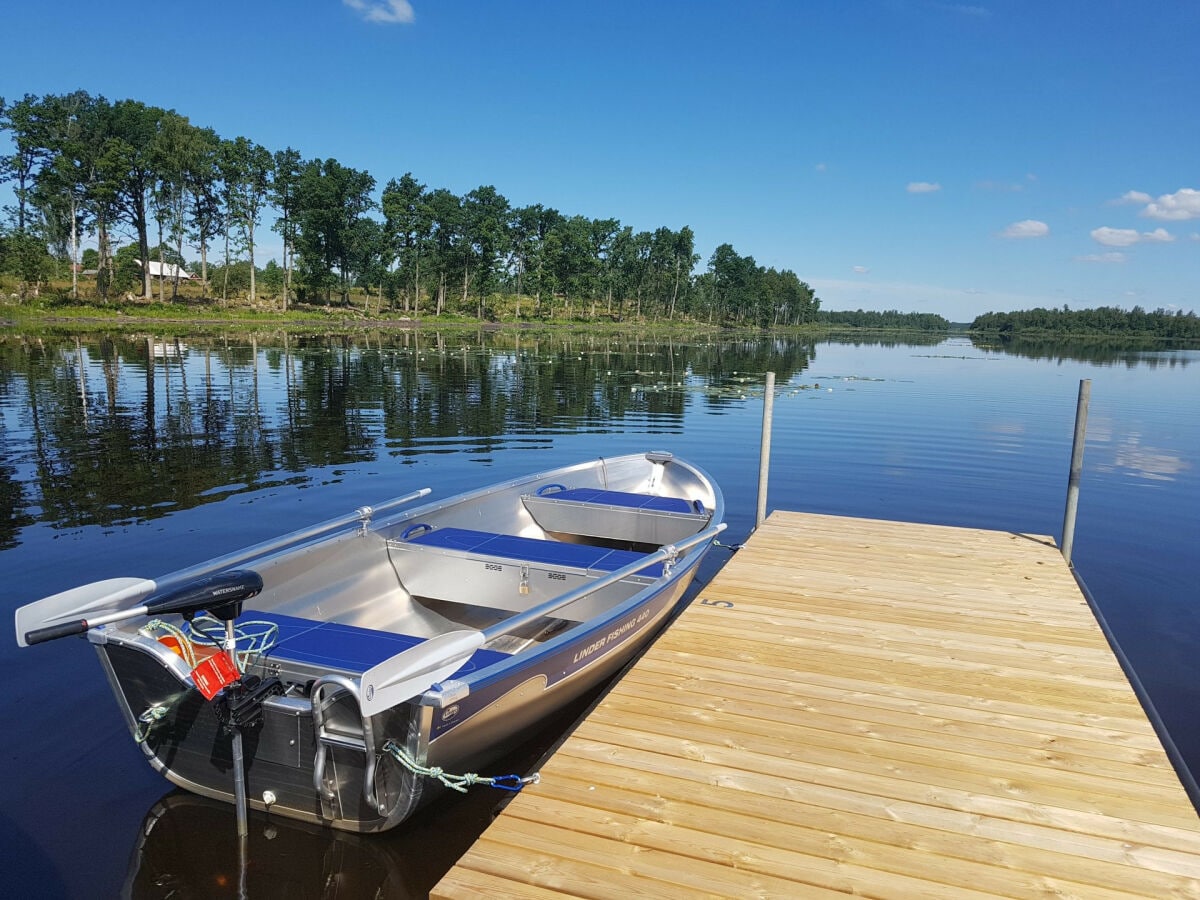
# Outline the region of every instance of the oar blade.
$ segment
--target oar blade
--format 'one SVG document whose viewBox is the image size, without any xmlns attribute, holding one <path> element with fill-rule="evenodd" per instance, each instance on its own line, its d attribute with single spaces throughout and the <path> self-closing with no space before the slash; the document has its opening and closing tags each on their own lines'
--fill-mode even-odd
<svg viewBox="0 0 1200 900">
<path fill-rule="evenodd" d="M 156 589 L 155 580 L 126 577 L 109 579 L 83 585 L 42 599 L 18 608 L 15 613 L 15 629 L 18 646 L 29 646 L 25 638 L 27 633 L 72 621 L 83 620 L 103 614 L 117 611 L 136 604 Z"/>
<path fill-rule="evenodd" d="M 481 647 L 485 639 L 481 632 L 474 630 L 460 630 L 436 636 L 387 659 L 368 670 L 362 675 L 360 703 L 364 717 L 372 716 L 416 696 L 454 673 Z"/>
</svg>

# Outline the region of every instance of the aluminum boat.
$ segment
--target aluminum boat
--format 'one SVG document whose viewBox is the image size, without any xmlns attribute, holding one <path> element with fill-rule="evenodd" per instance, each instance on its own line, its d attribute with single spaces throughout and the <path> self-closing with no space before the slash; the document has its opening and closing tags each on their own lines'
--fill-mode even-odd
<svg viewBox="0 0 1200 900">
<path fill-rule="evenodd" d="M 150 764 L 174 784 L 198 794 L 254 808 L 347 831 L 376 832 L 394 827 L 449 786 L 460 790 L 477 781 L 517 789 L 524 778 L 474 774 L 519 742 L 535 723 L 619 671 L 668 620 L 723 525 L 724 503 L 718 487 L 705 472 L 663 450 L 584 462 L 429 503 L 427 488 L 156 579 L 121 578 L 92 583 L 26 605 L 16 611 L 16 634 L 21 646 L 80 633 L 94 646 L 132 736 Z"/>
</svg>

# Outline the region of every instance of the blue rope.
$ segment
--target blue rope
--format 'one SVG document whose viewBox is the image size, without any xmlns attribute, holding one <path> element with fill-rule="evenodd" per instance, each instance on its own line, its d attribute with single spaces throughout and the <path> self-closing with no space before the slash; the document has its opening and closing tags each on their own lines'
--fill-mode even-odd
<svg viewBox="0 0 1200 900">
<path fill-rule="evenodd" d="M 536 773 L 526 778 L 515 774 L 496 776 L 481 776 L 475 773 L 467 773 L 459 775 L 446 773 L 439 767 L 427 767 L 418 763 L 391 739 L 383 744 L 383 750 L 389 754 L 408 770 L 418 775 L 434 778 L 447 787 L 460 793 L 466 793 L 469 787 L 479 783 L 505 791 L 518 792 L 527 784 L 540 782 L 540 775 Z"/>
</svg>

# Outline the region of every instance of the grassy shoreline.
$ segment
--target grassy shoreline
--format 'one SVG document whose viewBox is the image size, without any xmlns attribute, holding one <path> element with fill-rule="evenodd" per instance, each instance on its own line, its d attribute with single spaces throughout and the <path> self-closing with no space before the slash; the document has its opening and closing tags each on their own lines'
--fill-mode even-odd
<svg viewBox="0 0 1200 900">
<path fill-rule="evenodd" d="M 933 332 L 915 332 L 910 329 L 864 328 L 814 323 L 765 331 L 753 326 L 726 326 L 690 320 L 665 322 L 631 318 L 507 318 L 485 319 L 459 314 L 411 316 L 395 310 L 374 310 L 356 305 L 332 306 L 293 305 L 289 310 L 252 308 L 242 305 L 216 306 L 217 301 L 200 304 L 183 297 L 183 302 L 127 300 L 103 306 L 85 302 L 66 302 L 59 298 L 41 298 L 20 303 L 0 303 L 0 328 L 31 330 L 70 330 L 143 329 L 152 326 L 173 330 L 247 328 L 348 331 L 363 330 L 399 330 L 548 331 L 579 330 L 597 333 L 626 333 L 635 328 L 639 335 L 662 334 L 748 334 L 781 333 L 818 336 L 834 333 L 907 333 L 933 336 Z"/>
<path fill-rule="evenodd" d="M 816 323 L 768 329 L 751 326 L 726 326 L 690 320 L 667 322 L 629 318 L 507 318 L 481 319 L 457 313 L 413 317 L 397 310 L 373 309 L 355 304 L 349 306 L 295 305 L 287 310 L 232 304 L 222 308 L 219 300 L 199 302 L 187 296 L 176 301 L 123 300 L 105 306 L 48 296 L 23 302 L 0 301 L 0 330 L 89 332 L 111 330 L 144 330 L 151 327 L 175 333 L 220 329 L 276 329 L 341 332 L 380 330 L 561 332 L 567 330 L 619 334 L 635 329 L 639 335 L 739 335 L 783 334 L 812 336 L 918 336 L 926 341 L 958 335 L 968 336 L 985 343 L 1079 341 L 1123 341 L 1142 346 L 1164 342 L 1194 346 L 1196 340 L 1143 334 L 1120 335 L 1098 332 L 1059 332 L 1036 329 L 1005 334 L 952 326 L 949 331 L 923 331 L 901 327 L 874 327 Z"/>
</svg>

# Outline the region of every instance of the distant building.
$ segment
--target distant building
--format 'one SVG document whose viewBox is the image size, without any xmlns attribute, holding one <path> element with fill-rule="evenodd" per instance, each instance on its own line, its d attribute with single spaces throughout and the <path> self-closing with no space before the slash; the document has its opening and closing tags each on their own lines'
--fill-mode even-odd
<svg viewBox="0 0 1200 900">
<path fill-rule="evenodd" d="M 152 260 L 147 263 L 148 272 L 153 277 L 161 277 L 167 279 L 173 280 L 177 277 L 181 280 L 195 280 L 194 276 L 181 267 L 171 263 L 162 263 Z M 142 265 L 141 260 L 136 260 L 138 265 Z"/>
</svg>

